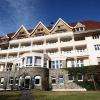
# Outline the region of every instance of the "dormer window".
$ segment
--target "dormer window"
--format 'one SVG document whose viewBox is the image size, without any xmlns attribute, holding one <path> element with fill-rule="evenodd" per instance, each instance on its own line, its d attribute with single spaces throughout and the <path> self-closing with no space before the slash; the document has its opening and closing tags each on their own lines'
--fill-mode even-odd
<svg viewBox="0 0 100 100">
<path fill-rule="evenodd" d="M 43 31 L 43 28 L 39 29 L 36 30 L 39 32 Z"/>
<path fill-rule="evenodd" d="M 73 31 L 75 32 L 80 31 L 84 31 L 86 29 L 83 27 L 77 27 L 79 28 L 74 28 Z"/>
<path fill-rule="evenodd" d="M 58 28 L 61 28 L 61 26 L 58 26 Z"/>
<path fill-rule="evenodd" d="M 24 34 L 24 32 L 20 32 L 20 34 Z"/>
<path fill-rule="evenodd" d="M 80 31 L 84 31 L 85 29 L 85 25 L 81 24 L 83 23 L 78 22 L 74 28 L 73 31 L 75 32 Z"/>
<path fill-rule="evenodd" d="M 63 29 L 64 27 L 64 25 L 60 25 L 59 24 L 58 29 Z"/>
</svg>

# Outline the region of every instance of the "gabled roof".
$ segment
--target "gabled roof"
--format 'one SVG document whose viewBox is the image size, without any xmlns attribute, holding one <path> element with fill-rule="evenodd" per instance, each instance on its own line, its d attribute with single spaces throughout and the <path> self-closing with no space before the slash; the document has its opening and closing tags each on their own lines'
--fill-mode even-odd
<svg viewBox="0 0 100 100">
<path fill-rule="evenodd" d="M 36 29 L 41 25 L 42 25 L 42 26 L 46 31 L 47 29 L 47 33 L 49 33 L 49 31 L 47 27 L 40 21 L 36 26 L 31 33 L 31 35 L 35 34 Z"/>
<path fill-rule="evenodd" d="M 5 39 L 10 38 L 6 35 L 2 37 L 1 38 L 1 39 Z"/>
<path fill-rule="evenodd" d="M 11 38 L 13 38 L 18 34 L 21 29 L 23 29 L 29 37 L 29 33 L 26 28 L 22 25 L 18 30 Z"/>
<path fill-rule="evenodd" d="M 72 27 L 66 23 L 63 19 L 59 18 L 58 20 L 54 25 L 50 31 L 51 33 L 53 31 L 60 21 L 61 22 L 62 22 L 71 29 L 74 27 Z"/>
<path fill-rule="evenodd" d="M 95 21 L 91 20 L 86 20 L 88 21 L 80 21 L 81 24 L 85 25 L 85 29 L 88 30 L 100 29 L 100 22 Z M 73 23 L 69 23 L 70 26 L 75 27 L 77 23 L 77 22 Z"/>
<path fill-rule="evenodd" d="M 74 28 L 83 27 L 84 27 L 86 26 L 81 23 L 79 21 L 75 26 Z"/>
</svg>

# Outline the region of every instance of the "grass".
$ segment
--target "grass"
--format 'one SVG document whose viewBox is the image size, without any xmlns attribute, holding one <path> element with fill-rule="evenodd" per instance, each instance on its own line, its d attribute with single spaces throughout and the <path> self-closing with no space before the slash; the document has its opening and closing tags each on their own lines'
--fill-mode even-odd
<svg viewBox="0 0 100 100">
<path fill-rule="evenodd" d="M 100 100 L 100 91 L 95 91 L 81 92 L 59 92 L 47 91 L 33 90 L 32 89 L 32 94 L 35 98 L 35 100 Z"/>
<path fill-rule="evenodd" d="M 0 100 L 19 100 L 20 96 L 20 92 L 18 91 L 0 91 Z"/>
<path fill-rule="evenodd" d="M 36 90 L 32 90 L 32 95 L 34 96 L 35 100 L 100 100 L 100 91 L 95 91 L 81 92 L 61 92 L 47 91 Z M 21 93 L 20 91 L 0 91 L 0 100 L 19 100 Z"/>
</svg>

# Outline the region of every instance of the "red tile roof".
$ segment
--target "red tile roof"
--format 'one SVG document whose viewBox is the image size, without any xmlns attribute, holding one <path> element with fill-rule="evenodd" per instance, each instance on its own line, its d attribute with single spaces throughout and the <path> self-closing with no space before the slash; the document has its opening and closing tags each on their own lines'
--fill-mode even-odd
<svg viewBox="0 0 100 100">
<path fill-rule="evenodd" d="M 100 29 L 100 22 L 95 21 L 91 20 L 86 20 L 88 21 L 80 21 L 80 24 L 81 22 L 84 26 L 85 25 L 86 30 L 89 30 Z M 10 38 L 16 33 L 14 32 L 10 32 L 12 33 L 8 33 L 7 36 Z M 70 26 L 74 27 L 77 23 L 77 22 L 73 23 L 68 23 Z M 51 30 L 53 26 L 51 25 L 50 24 L 47 28 L 50 30 Z M 28 29 L 28 32 L 31 33 L 33 29 Z M 1 38 L 0 36 L 0 40 L 1 42 Z"/>
<path fill-rule="evenodd" d="M 81 22 L 84 26 L 85 24 L 85 27 L 87 30 L 100 29 L 100 22 L 95 21 L 91 20 L 86 20 L 88 21 L 80 21 L 80 24 Z M 78 22 L 74 23 L 67 23 L 71 26 L 74 27 L 77 23 Z"/>
<path fill-rule="evenodd" d="M 80 23 L 84 24 L 87 30 L 100 29 L 100 22 L 94 21 L 84 21 Z"/>
</svg>

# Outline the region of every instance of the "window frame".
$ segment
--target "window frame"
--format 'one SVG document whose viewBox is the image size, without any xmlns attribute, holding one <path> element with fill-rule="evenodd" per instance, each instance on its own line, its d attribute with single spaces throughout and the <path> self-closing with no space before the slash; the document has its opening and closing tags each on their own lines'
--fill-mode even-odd
<svg viewBox="0 0 100 100">
<path fill-rule="evenodd" d="M 51 81 L 52 85 L 56 85 L 57 82 L 57 78 L 55 77 L 51 77 Z M 53 80 L 55 80 L 54 84 L 53 81 Z"/>
<path fill-rule="evenodd" d="M 81 82 L 82 80 L 83 82 L 83 75 L 82 74 L 78 74 L 77 76 L 77 81 Z M 81 75 L 82 79 L 78 79 L 79 78 L 78 75 Z"/>
<path fill-rule="evenodd" d="M 73 82 L 74 80 L 74 76 L 72 74 L 68 74 L 68 82 Z M 72 75 L 72 80 L 69 79 L 69 75 Z"/>
<path fill-rule="evenodd" d="M 0 78 L 0 85 L 4 85 L 5 78 L 3 77 Z M 3 82 L 1 82 L 2 78 L 3 80 Z"/>
<path fill-rule="evenodd" d="M 40 56 L 36 56 L 34 57 L 35 61 L 34 59 L 34 65 L 37 66 L 41 66 L 41 62 L 42 58 Z M 39 60 L 41 61 L 38 63 L 37 64 L 37 59 L 40 58 Z"/>
<path fill-rule="evenodd" d="M 58 78 L 59 83 L 60 85 L 64 85 L 64 76 L 63 75 L 59 75 Z"/>
<path fill-rule="evenodd" d="M 32 66 L 33 61 L 33 57 L 31 56 L 27 56 L 26 59 L 26 66 Z M 29 59 L 29 60 L 28 61 L 28 59 Z"/>
</svg>

